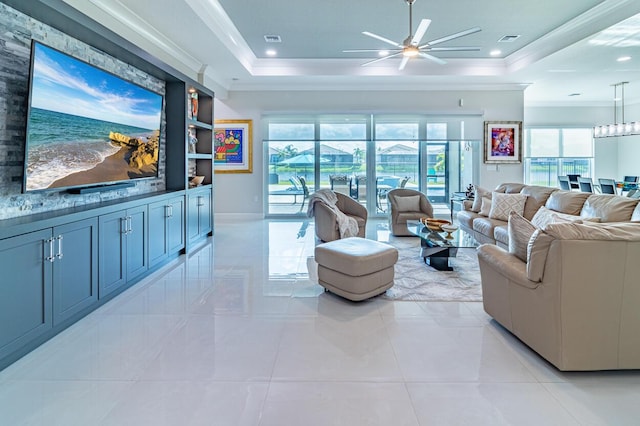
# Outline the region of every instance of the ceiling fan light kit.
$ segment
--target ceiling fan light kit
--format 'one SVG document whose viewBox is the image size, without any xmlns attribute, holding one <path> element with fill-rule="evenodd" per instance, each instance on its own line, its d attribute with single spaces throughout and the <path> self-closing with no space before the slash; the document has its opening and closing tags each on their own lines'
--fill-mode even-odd
<svg viewBox="0 0 640 426">
<path fill-rule="evenodd" d="M 389 49 L 389 54 L 381 58 L 379 58 L 363 63 L 362 66 L 366 66 L 387 59 L 395 57 L 403 56 L 398 69 L 402 71 L 410 58 L 421 57 L 430 60 L 439 64 L 446 64 L 446 61 L 442 59 L 429 54 L 426 52 L 435 51 L 441 52 L 446 51 L 479 51 L 481 47 L 432 47 L 435 45 L 452 40 L 481 31 L 480 27 L 474 27 L 467 30 L 436 39 L 421 45 L 420 43 L 431 23 L 430 19 L 422 19 L 414 35 L 413 30 L 413 22 L 412 7 L 416 0 L 404 0 L 409 6 L 409 35 L 401 44 L 394 41 L 368 31 L 361 32 L 362 34 L 394 46 L 395 49 Z M 358 49 L 356 50 L 342 50 L 345 53 L 379 52 L 386 49 Z"/>
<path fill-rule="evenodd" d="M 628 82 L 620 82 L 612 85 L 614 88 L 614 123 L 610 124 L 594 126 L 593 131 L 593 137 L 596 138 L 617 137 L 624 136 L 640 135 L 640 122 L 637 121 L 625 123 L 624 111 L 625 107 L 624 102 L 624 86 L 628 84 Z M 618 122 L 618 100 L 621 100 L 621 120 Z M 621 97 L 618 99 L 618 88 L 621 88 Z"/>
</svg>

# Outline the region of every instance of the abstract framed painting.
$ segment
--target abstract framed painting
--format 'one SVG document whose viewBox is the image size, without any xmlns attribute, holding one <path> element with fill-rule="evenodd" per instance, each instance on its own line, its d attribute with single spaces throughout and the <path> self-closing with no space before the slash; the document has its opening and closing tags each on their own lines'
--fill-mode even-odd
<svg viewBox="0 0 640 426">
<path fill-rule="evenodd" d="M 521 163 L 522 159 L 522 121 L 484 121 L 484 163 L 506 164 L 511 163 Z"/>
<path fill-rule="evenodd" d="M 252 128 L 252 120 L 215 120 L 214 129 L 214 169 L 215 173 L 252 173 L 252 145 L 253 141 Z"/>
</svg>

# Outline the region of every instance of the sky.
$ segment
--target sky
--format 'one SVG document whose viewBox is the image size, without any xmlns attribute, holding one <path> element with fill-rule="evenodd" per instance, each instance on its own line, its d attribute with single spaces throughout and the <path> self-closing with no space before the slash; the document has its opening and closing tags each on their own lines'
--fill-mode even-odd
<svg viewBox="0 0 640 426">
<path fill-rule="evenodd" d="M 89 118 L 153 130 L 159 130 L 162 105 L 162 96 L 57 51 L 36 42 L 34 53 L 34 66 L 32 73 L 31 102 L 33 107 Z"/>
</svg>

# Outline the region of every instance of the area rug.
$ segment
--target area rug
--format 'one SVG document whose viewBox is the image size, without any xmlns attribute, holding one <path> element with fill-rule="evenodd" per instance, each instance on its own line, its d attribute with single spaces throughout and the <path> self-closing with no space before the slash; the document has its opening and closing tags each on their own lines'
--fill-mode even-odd
<svg viewBox="0 0 640 426">
<path fill-rule="evenodd" d="M 399 259 L 395 266 L 395 274 L 394 285 L 381 297 L 391 300 L 422 301 L 482 301 L 482 297 L 480 273 L 475 249 L 458 249 L 457 256 L 448 260 L 454 271 L 439 271 L 425 264 L 420 254 L 420 242 L 418 238 L 404 237 L 390 237 L 389 243 L 399 250 Z"/>
</svg>

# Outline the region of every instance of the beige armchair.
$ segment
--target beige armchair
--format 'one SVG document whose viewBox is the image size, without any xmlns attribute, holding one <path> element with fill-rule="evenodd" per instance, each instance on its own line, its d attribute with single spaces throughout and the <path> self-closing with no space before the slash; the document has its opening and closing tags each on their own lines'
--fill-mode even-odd
<svg viewBox="0 0 640 426">
<path fill-rule="evenodd" d="M 321 240 L 326 242 L 340 239 L 340 235 L 337 218 L 335 212 L 328 206 L 322 203 L 315 203 L 314 207 L 315 229 L 316 236 Z M 336 206 L 339 210 L 348 216 L 352 217 L 358 222 L 358 237 L 365 237 L 365 232 L 367 217 L 367 212 L 366 208 L 351 198 L 341 193 L 336 192 L 337 199 Z"/>
<path fill-rule="evenodd" d="M 433 208 L 425 195 L 417 190 L 409 189 L 402 189 L 398 188 L 388 192 L 387 196 L 389 203 L 389 227 L 392 235 L 399 236 L 412 236 L 406 226 L 407 220 L 417 220 L 422 217 L 433 217 Z"/>
</svg>

